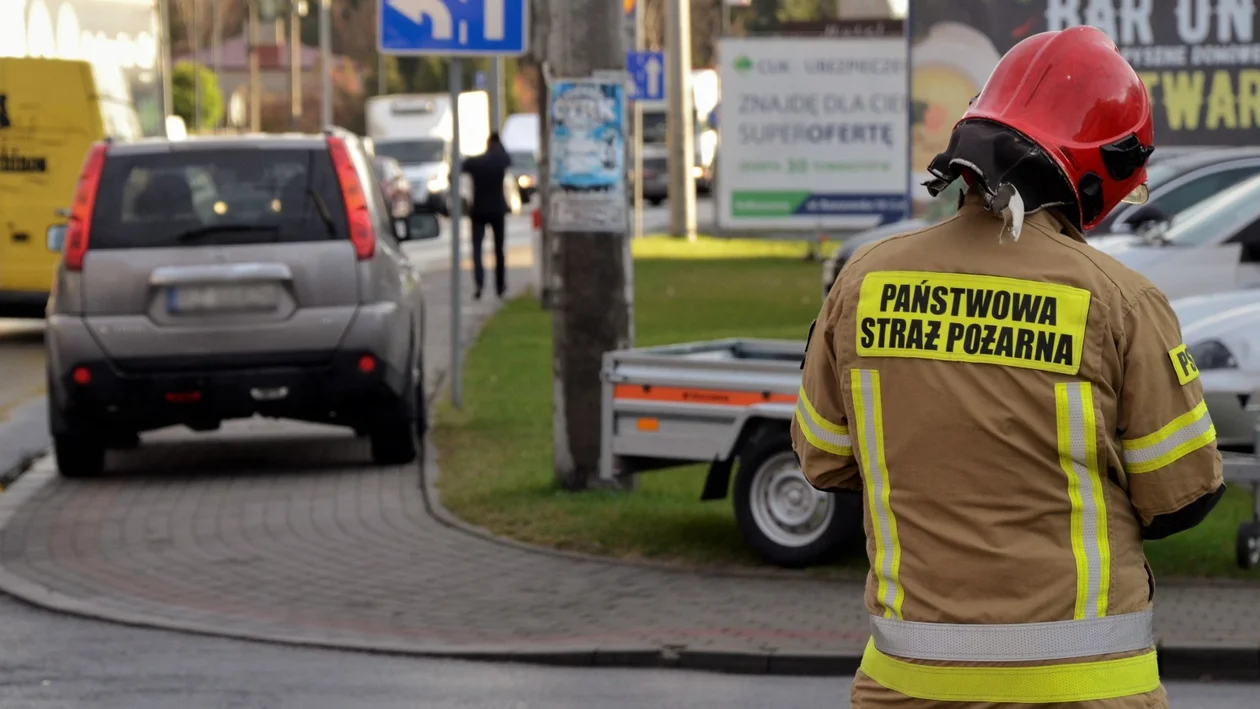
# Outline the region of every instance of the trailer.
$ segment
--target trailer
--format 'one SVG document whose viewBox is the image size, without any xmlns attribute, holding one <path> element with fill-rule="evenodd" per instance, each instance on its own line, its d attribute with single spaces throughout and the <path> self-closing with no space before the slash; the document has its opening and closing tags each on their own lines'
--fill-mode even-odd
<svg viewBox="0 0 1260 709">
<path fill-rule="evenodd" d="M 704 462 L 710 466 L 700 499 L 717 501 L 731 496 L 738 528 L 749 544 L 767 561 L 784 567 L 802 567 L 826 561 L 862 537 L 861 493 L 826 493 L 815 490 L 804 477 L 791 446 L 789 428 L 795 410 L 805 343 L 798 341 L 752 339 L 729 339 L 607 352 L 603 357 L 600 477 L 607 480 L 643 472 Z M 1251 487 L 1254 517 L 1237 530 L 1237 564 L 1245 570 L 1260 565 L 1260 456 L 1224 453 L 1224 472 L 1227 483 Z"/>
<path fill-rule="evenodd" d="M 604 354 L 602 374 L 602 430 L 600 476 L 606 480 L 647 471 L 698 463 L 710 464 L 701 500 L 720 500 L 732 495 L 731 475 L 734 467 L 733 504 L 737 524 L 748 543 L 769 562 L 786 567 L 802 567 L 828 560 L 863 535 L 861 493 L 826 493 L 815 490 L 803 476 L 791 445 L 789 426 L 795 410 L 805 343 L 800 341 L 729 339 L 615 351 Z"/>
<path fill-rule="evenodd" d="M 1236 537 L 1236 562 L 1241 569 L 1250 569 L 1260 565 L 1260 459 L 1255 455 L 1223 453 L 1224 475 L 1227 484 L 1239 484 L 1250 487 L 1252 495 L 1252 520 L 1241 522 Z"/>
</svg>

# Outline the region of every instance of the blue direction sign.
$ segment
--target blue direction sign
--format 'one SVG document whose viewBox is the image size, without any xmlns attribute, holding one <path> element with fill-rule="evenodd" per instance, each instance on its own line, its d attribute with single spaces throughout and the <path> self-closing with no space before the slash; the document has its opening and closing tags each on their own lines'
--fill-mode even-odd
<svg viewBox="0 0 1260 709">
<path fill-rule="evenodd" d="M 528 25 L 528 0 L 381 0 L 379 4 L 378 47 L 382 53 L 393 55 L 429 55 L 516 56 L 527 51 Z"/>
<path fill-rule="evenodd" d="M 641 102 L 650 101 L 663 101 L 665 97 L 665 58 L 663 52 L 632 52 L 627 53 L 627 72 L 631 76 L 635 94 L 630 99 Z"/>
</svg>

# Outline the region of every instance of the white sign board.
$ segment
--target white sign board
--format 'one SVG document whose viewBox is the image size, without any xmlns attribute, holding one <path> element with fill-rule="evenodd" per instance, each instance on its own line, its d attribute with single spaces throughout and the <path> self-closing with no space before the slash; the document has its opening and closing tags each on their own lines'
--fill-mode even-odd
<svg viewBox="0 0 1260 709">
<path fill-rule="evenodd" d="M 550 206 L 547 225 L 549 230 L 557 232 L 579 231 L 625 233 L 628 226 L 628 209 L 626 192 L 625 81 L 613 78 L 556 80 L 552 85 L 549 98 L 550 122 Z"/>
<path fill-rule="evenodd" d="M 908 153 L 907 46 L 904 38 L 861 37 L 855 38 L 762 37 L 722 39 L 719 48 L 723 100 L 719 106 L 720 156 L 718 160 L 719 224 L 724 229 L 864 229 L 909 216 L 907 157 Z"/>
</svg>

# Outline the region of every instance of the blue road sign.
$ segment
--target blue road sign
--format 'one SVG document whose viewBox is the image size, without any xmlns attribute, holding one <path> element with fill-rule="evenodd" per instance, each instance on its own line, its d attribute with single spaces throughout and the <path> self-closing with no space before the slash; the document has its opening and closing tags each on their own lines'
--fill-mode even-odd
<svg viewBox="0 0 1260 709">
<path fill-rule="evenodd" d="M 518 56 L 526 52 L 528 37 L 528 0 L 381 0 L 379 4 L 378 47 L 382 53 L 392 55 Z"/>
<path fill-rule="evenodd" d="M 663 52 L 632 52 L 627 53 L 626 67 L 634 85 L 634 95 L 629 98 L 636 101 L 661 101 L 665 99 L 665 58 Z"/>
</svg>

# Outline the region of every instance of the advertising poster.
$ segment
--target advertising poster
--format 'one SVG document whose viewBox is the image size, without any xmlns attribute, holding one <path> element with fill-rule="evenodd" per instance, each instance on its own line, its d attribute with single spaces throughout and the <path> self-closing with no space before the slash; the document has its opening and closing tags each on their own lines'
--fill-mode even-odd
<svg viewBox="0 0 1260 709">
<path fill-rule="evenodd" d="M 580 80 L 559 80 L 553 83 L 550 95 L 550 211 L 547 224 L 551 231 L 625 232 L 628 226 L 628 208 L 626 192 L 625 83 L 609 80 L 584 79 Z"/>
<path fill-rule="evenodd" d="M 908 212 L 906 157 L 908 149 L 907 56 L 905 38 L 857 37 L 851 38 L 764 37 L 720 40 L 722 99 L 719 118 L 723 131 L 719 167 L 719 225 L 724 229 L 863 229 L 904 218 Z"/>
<path fill-rule="evenodd" d="M 911 160 L 916 215 L 925 211 L 929 198 L 921 183 L 927 180 L 926 165 L 948 145 L 950 132 L 1003 54 L 1021 40 L 1037 32 L 1088 24 L 1106 32 L 1141 76 L 1152 98 L 1157 146 L 1229 146 L 1254 144 L 1260 122 L 1260 16 L 1253 0 L 916 0 L 910 3 L 912 144 Z"/>
</svg>

